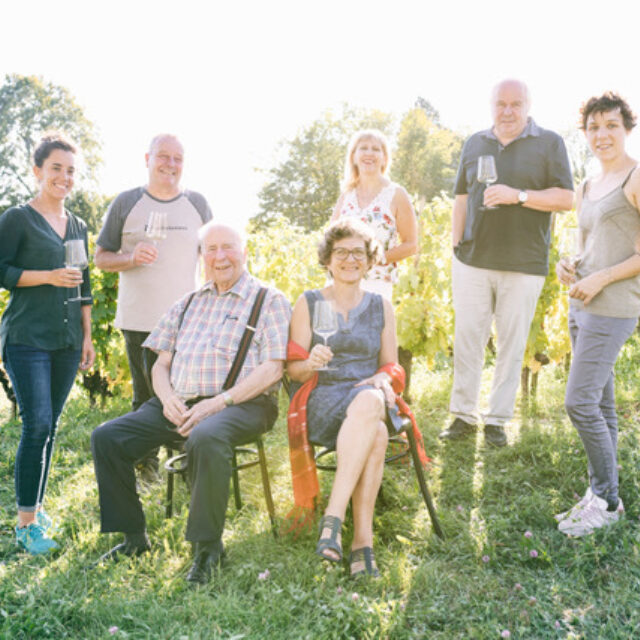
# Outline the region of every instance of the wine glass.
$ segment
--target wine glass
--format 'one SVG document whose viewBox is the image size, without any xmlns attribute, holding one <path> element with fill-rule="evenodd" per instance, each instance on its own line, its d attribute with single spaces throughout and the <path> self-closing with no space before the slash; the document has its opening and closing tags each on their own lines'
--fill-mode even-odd
<svg viewBox="0 0 640 640">
<path fill-rule="evenodd" d="M 563 252 L 568 258 L 573 267 L 576 268 L 581 261 L 580 230 L 576 227 L 569 227 L 564 230 L 563 237 Z"/>
<path fill-rule="evenodd" d="M 157 241 L 165 239 L 167 235 L 167 216 L 166 212 L 151 211 L 148 218 L 145 231 L 146 237 L 157 247 Z"/>
<path fill-rule="evenodd" d="M 89 265 L 85 248 L 84 240 L 80 239 L 71 239 L 73 240 L 68 240 L 64 243 L 65 251 L 65 267 L 67 268 L 79 270 L 81 272 Z M 81 291 L 81 285 L 77 285 L 77 297 L 69 298 L 69 301 L 75 301 L 82 300 Z"/>
<path fill-rule="evenodd" d="M 327 339 L 338 331 L 338 320 L 336 312 L 331 301 L 323 300 L 317 300 L 314 305 L 313 320 L 313 331 L 322 338 L 325 345 L 327 345 Z M 335 370 L 335 368 L 325 366 L 316 370 L 321 371 Z"/>
<path fill-rule="evenodd" d="M 494 155 L 489 155 L 478 156 L 477 180 L 482 183 L 487 187 L 496 182 L 498 178 Z M 480 210 L 496 209 L 496 206 L 487 206 L 481 205 Z"/>
</svg>

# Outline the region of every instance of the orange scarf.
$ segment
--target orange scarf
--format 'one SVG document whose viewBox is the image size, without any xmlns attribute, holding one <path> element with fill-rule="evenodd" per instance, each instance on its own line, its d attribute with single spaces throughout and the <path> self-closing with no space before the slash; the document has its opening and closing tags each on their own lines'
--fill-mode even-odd
<svg viewBox="0 0 640 640">
<path fill-rule="evenodd" d="M 310 393 L 318 383 L 318 375 L 316 372 L 295 394 L 290 402 L 288 414 L 288 427 L 289 447 L 294 498 L 294 509 L 287 515 L 287 520 L 292 521 L 289 531 L 311 525 L 316 498 L 319 493 L 319 486 L 313 448 L 308 441 L 307 428 L 307 403 Z M 414 416 L 409 407 L 400 396 L 396 394 L 396 403 L 400 415 L 410 417 L 421 463 L 425 466 L 429 460 L 425 453 L 422 435 L 419 430 Z M 390 376 L 393 390 L 399 395 L 405 387 L 405 370 L 398 364 L 393 363 L 382 366 L 377 372 L 386 372 Z M 298 361 L 307 359 L 309 354 L 305 349 L 293 341 L 289 341 L 287 351 L 287 361 Z"/>
</svg>

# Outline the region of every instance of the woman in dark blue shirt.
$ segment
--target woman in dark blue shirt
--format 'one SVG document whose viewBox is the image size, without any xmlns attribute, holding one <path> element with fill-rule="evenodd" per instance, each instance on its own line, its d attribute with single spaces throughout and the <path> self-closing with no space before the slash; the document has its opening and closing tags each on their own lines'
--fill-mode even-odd
<svg viewBox="0 0 640 640">
<path fill-rule="evenodd" d="M 15 483 L 18 513 L 17 542 L 30 553 L 46 553 L 57 546 L 49 535 L 51 520 L 42 508 L 58 419 L 73 384 L 78 367 L 88 370 L 96 359 L 91 340 L 91 296 L 88 269 L 65 268 L 65 243 L 70 240 L 83 240 L 88 255 L 86 224 L 65 210 L 63 202 L 73 187 L 76 149 L 73 144 L 59 133 L 44 136 L 34 152 L 34 172 L 39 188 L 37 195 L 25 205 L 11 208 L 0 216 L 0 285 L 10 291 L 10 298 L 0 325 L 2 356 L 17 398 L 22 422 L 22 432 L 15 463 Z"/>
</svg>

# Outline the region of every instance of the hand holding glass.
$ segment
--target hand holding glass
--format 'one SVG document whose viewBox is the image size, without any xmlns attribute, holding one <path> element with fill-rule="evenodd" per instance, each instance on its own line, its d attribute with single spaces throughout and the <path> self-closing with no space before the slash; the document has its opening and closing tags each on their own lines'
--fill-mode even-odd
<svg viewBox="0 0 640 640">
<path fill-rule="evenodd" d="M 336 312 L 331 301 L 323 300 L 317 300 L 314 305 L 313 322 L 313 331 L 322 338 L 325 345 L 327 345 L 327 339 L 338 331 L 338 320 Z M 336 369 L 326 366 L 317 369 L 317 371 L 323 371 L 334 370 Z"/>
<path fill-rule="evenodd" d="M 89 265 L 85 248 L 84 240 L 80 239 L 73 239 L 65 242 L 65 267 L 78 270 L 81 272 Z M 78 284 L 77 291 L 77 297 L 73 298 L 69 298 L 69 301 L 75 301 L 82 300 L 81 293 L 81 286 Z"/>
<path fill-rule="evenodd" d="M 478 157 L 477 180 L 482 183 L 487 187 L 496 182 L 498 178 L 496 166 L 494 157 L 490 155 L 485 155 Z M 484 205 L 479 208 L 482 210 L 496 209 L 499 207 L 493 206 L 486 206 Z"/>
</svg>

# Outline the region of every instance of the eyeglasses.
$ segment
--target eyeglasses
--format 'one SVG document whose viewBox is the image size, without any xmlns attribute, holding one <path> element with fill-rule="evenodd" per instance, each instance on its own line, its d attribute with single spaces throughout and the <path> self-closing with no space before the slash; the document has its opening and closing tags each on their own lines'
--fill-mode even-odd
<svg viewBox="0 0 640 640">
<path fill-rule="evenodd" d="M 341 247 L 333 249 L 332 253 L 337 259 L 341 261 L 345 261 L 351 255 L 356 261 L 360 262 L 365 260 L 367 256 L 367 251 L 363 248 L 357 247 L 351 250 Z"/>
</svg>

